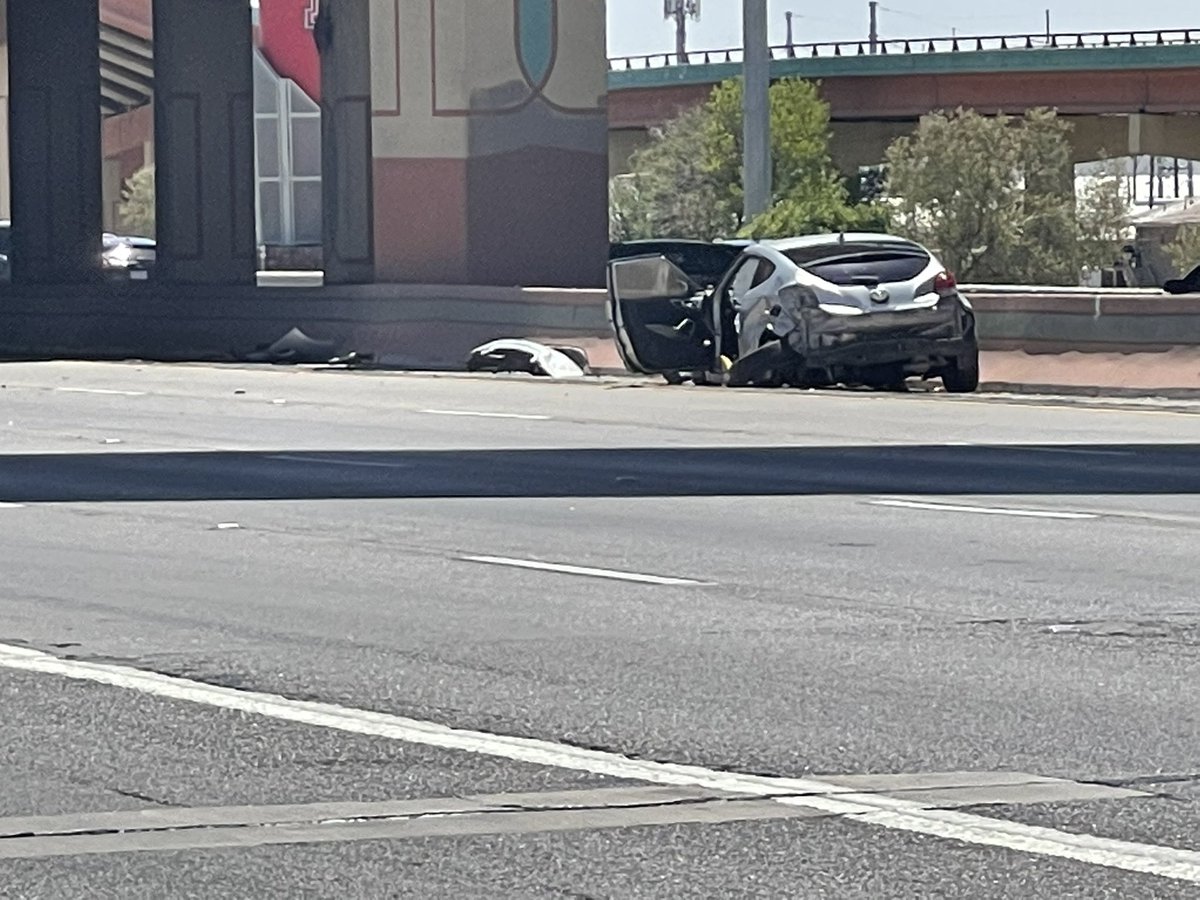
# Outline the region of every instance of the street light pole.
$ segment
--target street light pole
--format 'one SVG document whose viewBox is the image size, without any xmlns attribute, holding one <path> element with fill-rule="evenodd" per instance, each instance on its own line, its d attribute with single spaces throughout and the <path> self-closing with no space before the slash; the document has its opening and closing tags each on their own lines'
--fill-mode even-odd
<svg viewBox="0 0 1200 900">
<path fill-rule="evenodd" d="M 770 208 L 772 191 L 770 116 L 769 104 L 770 64 L 767 7 L 767 0 L 743 0 L 744 40 L 744 74 L 743 97 L 744 127 L 744 220 L 747 224 Z"/>
</svg>

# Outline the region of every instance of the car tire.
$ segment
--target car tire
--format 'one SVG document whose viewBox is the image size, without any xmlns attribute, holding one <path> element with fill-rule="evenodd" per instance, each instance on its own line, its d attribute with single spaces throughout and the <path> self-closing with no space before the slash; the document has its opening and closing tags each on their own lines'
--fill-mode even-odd
<svg viewBox="0 0 1200 900">
<path fill-rule="evenodd" d="M 976 392 L 980 382 L 979 357 L 977 348 L 960 356 L 943 372 L 942 377 L 943 384 L 947 392 L 959 394 Z"/>
</svg>

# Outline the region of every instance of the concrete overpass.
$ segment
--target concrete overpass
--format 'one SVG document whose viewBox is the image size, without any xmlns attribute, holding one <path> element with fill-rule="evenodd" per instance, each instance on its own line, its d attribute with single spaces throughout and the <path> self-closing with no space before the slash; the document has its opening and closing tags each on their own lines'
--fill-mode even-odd
<svg viewBox="0 0 1200 900">
<path fill-rule="evenodd" d="M 831 108 L 834 158 L 843 172 L 881 163 L 885 149 L 896 138 L 911 131 L 920 117 L 934 110 L 968 107 L 987 112 L 1019 114 L 1033 107 L 1051 107 L 1074 122 L 1072 141 L 1075 162 L 1139 154 L 1200 158 L 1200 28 L 1165 32 L 1034 35 L 881 41 L 873 54 L 865 43 L 825 43 L 773 48 L 772 76 L 817 79 Z M 649 140 L 649 131 L 688 107 L 702 103 L 717 82 L 741 75 L 739 50 L 693 52 L 684 66 L 673 56 L 629 57 L 609 62 L 610 174 L 626 171 L 630 154 Z"/>
</svg>

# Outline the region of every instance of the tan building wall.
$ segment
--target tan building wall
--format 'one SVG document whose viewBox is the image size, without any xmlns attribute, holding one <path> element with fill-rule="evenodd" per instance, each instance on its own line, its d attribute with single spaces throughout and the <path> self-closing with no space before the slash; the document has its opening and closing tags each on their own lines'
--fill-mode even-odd
<svg viewBox="0 0 1200 900">
<path fill-rule="evenodd" d="M 602 284 L 606 242 L 607 113 L 606 2 L 599 0 L 371 0 L 374 213 L 377 278 L 444 282 Z"/>
</svg>

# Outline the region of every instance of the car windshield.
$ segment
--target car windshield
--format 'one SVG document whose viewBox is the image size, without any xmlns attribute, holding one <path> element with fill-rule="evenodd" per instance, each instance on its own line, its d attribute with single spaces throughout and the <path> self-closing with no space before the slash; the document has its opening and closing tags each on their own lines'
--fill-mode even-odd
<svg viewBox="0 0 1200 900">
<path fill-rule="evenodd" d="M 866 244 L 855 246 L 843 244 L 826 244 L 784 251 L 786 257 L 812 274 L 835 285 L 849 285 L 860 284 L 865 280 L 887 283 L 909 281 L 919 276 L 929 265 L 932 257 L 916 244 L 897 243 L 893 244 Z"/>
</svg>

